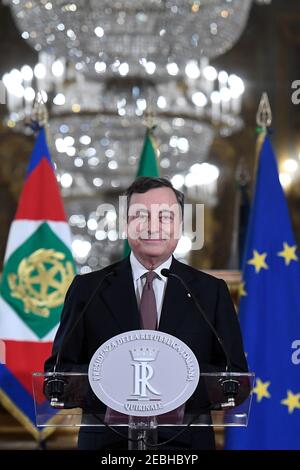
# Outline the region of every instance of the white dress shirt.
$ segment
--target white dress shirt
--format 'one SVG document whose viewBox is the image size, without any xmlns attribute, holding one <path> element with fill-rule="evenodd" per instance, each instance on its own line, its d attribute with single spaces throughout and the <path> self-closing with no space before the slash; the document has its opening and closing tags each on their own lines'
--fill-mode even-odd
<svg viewBox="0 0 300 470">
<path fill-rule="evenodd" d="M 162 269 L 169 269 L 171 265 L 172 261 L 172 255 L 166 261 L 153 270 L 157 275 L 153 281 L 153 287 L 155 295 L 158 319 L 157 320 L 158 324 L 159 324 L 165 291 L 167 283 L 167 278 L 161 275 L 160 273 Z M 131 251 L 130 257 L 130 261 L 131 265 L 135 291 L 138 305 L 139 306 L 142 293 L 146 281 L 145 274 L 149 271 L 140 263 Z"/>
</svg>

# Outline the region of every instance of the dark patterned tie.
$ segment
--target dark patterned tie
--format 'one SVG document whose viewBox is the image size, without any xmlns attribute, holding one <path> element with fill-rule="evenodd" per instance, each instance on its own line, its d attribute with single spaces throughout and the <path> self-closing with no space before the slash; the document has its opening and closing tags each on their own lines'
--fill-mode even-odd
<svg viewBox="0 0 300 470">
<path fill-rule="evenodd" d="M 141 298 L 140 305 L 141 324 L 143 329 L 150 329 L 155 330 L 157 327 L 157 313 L 156 300 L 154 291 L 153 286 L 153 281 L 157 274 L 153 271 L 148 271 L 146 274 L 146 282 L 144 286 Z"/>
</svg>

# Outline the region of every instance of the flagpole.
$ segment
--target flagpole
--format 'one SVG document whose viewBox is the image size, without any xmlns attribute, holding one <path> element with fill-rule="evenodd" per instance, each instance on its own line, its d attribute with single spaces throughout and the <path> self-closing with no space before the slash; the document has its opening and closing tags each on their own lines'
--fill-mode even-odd
<svg viewBox="0 0 300 470">
<path fill-rule="evenodd" d="M 259 157 L 262 145 L 269 129 L 272 123 L 272 113 L 267 93 L 263 92 L 260 100 L 256 116 L 257 135 L 256 146 L 255 158 L 254 171 L 254 175 L 258 174 L 257 173 L 257 169 Z"/>
<path fill-rule="evenodd" d="M 42 92 L 38 91 L 35 98 L 32 109 L 30 117 L 30 126 L 36 134 L 41 128 L 45 129 L 46 138 L 49 143 L 49 131 L 48 120 L 49 116 L 47 108 L 45 103 L 43 99 Z"/>
<path fill-rule="evenodd" d="M 145 117 L 144 118 L 143 123 L 146 128 L 146 136 L 147 138 L 147 135 L 150 140 L 156 156 L 157 160 L 157 162 L 159 162 L 160 152 L 158 146 L 158 144 L 153 132 L 157 127 L 157 123 L 155 121 L 154 113 L 152 109 L 148 108 L 145 113 Z"/>
</svg>

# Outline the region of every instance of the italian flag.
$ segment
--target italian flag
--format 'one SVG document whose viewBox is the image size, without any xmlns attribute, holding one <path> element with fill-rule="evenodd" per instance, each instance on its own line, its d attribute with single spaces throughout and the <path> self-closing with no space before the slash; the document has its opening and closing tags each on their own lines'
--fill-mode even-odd
<svg viewBox="0 0 300 470">
<path fill-rule="evenodd" d="M 36 428 L 32 385 L 32 372 L 43 371 L 45 359 L 51 355 L 52 344 L 58 325 L 66 291 L 75 274 L 75 267 L 70 248 L 71 244 L 71 235 L 46 141 L 45 130 L 41 128 L 37 137 L 30 161 L 15 217 L 10 229 L 5 255 L 3 272 L 0 285 L 0 400 L 3 406 L 15 416 L 37 440 L 43 440 L 47 434 L 47 428 Z"/>
</svg>

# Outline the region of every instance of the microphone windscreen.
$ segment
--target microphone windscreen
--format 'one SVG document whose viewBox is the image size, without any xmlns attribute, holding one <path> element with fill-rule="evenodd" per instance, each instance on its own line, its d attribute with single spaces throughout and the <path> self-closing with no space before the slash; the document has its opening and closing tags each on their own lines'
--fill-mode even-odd
<svg viewBox="0 0 300 470">
<path fill-rule="evenodd" d="M 170 270 L 165 268 L 161 270 L 161 275 L 163 275 L 165 277 L 169 277 L 170 273 Z"/>
</svg>

